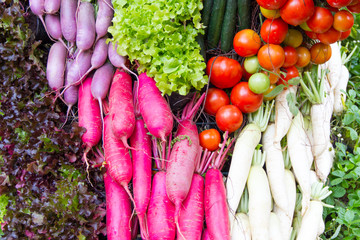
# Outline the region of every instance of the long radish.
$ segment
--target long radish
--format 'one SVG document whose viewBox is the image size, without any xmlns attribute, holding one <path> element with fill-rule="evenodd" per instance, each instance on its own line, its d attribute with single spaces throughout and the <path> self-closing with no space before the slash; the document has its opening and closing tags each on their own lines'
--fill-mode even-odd
<svg viewBox="0 0 360 240">
<path fill-rule="evenodd" d="M 251 232 L 249 218 L 247 212 L 248 214 L 248 200 L 249 202 L 248 195 L 248 191 L 246 187 L 242 196 L 240 202 L 238 209 L 238 214 L 237 212 L 235 216 L 235 220 L 233 223 L 231 234 L 231 239 L 234 240 L 251 240 Z"/>
<path fill-rule="evenodd" d="M 45 0 L 44 3 L 44 8 L 46 13 L 49 14 L 54 14 L 59 11 L 61 3 L 61 0 Z"/>
<path fill-rule="evenodd" d="M 122 68 L 137 78 L 137 75 L 133 72 L 126 66 L 127 58 L 118 54 L 117 49 L 117 43 L 113 44 L 115 43 L 110 42 L 108 45 L 108 56 L 110 61 L 114 66 L 118 68 Z"/>
<path fill-rule="evenodd" d="M 81 2 L 79 7 L 78 9 L 76 30 L 77 28 L 76 37 L 76 44 L 77 48 L 81 50 L 80 52 L 83 51 L 90 49 L 93 45 L 94 44 L 96 35 L 95 30 L 95 16 L 94 9 L 93 5 L 89 2 Z"/>
<path fill-rule="evenodd" d="M 65 124 L 67 120 L 69 114 L 73 106 L 77 103 L 78 99 L 79 86 L 73 86 L 69 88 L 64 92 L 64 98 L 65 104 L 66 104 L 68 108 L 66 116 L 66 119 L 64 123 Z M 66 84 L 67 84 L 66 80 L 65 83 Z"/>
<path fill-rule="evenodd" d="M 331 89 L 332 90 L 336 88 L 336 87 L 339 83 L 341 78 L 342 64 L 341 58 L 340 45 L 339 47 L 340 42 L 337 42 L 330 44 L 331 50 L 331 55 L 330 59 L 326 62 L 326 68 L 329 69 L 327 76 Z"/>
<path fill-rule="evenodd" d="M 114 12 L 112 8 L 112 4 L 111 0 L 97 0 L 98 8 L 95 25 L 96 33 L 97 35 L 97 39 L 104 37 L 107 33 L 108 32 L 108 28 L 111 24 L 113 18 Z"/>
<path fill-rule="evenodd" d="M 62 43 L 58 42 L 57 42 L 52 45 L 52 46 L 49 53 L 47 62 L 47 66 L 46 75 L 48 82 L 49 86 L 52 90 L 59 91 L 61 87 L 63 87 L 64 83 L 64 79 L 66 63 L 67 54 L 67 50 Z"/>
<path fill-rule="evenodd" d="M 349 79 L 350 73 L 349 75 L 349 71 L 345 65 L 342 65 L 340 79 L 338 84 L 334 89 L 334 101 L 333 112 L 337 115 L 339 115 L 343 112 L 346 99 L 346 94 L 345 94 Z"/>
<path fill-rule="evenodd" d="M 282 234 L 280 223 L 280 221 L 278 217 L 275 213 L 271 212 L 270 214 L 269 227 L 269 235 L 270 233 L 269 239 L 272 240 L 285 240 L 285 239 Z"/>
<path fill-rule="evenodd" d="M 333 163 L 335 155 L 334 149 L 331 143 L 329 142 L 328 141 L 328 146 L 326 150 L 321 153 L 315 160 L 315 168 L 316 174 L 320 180 L 324 183 L 327 181 L 327 178 L 333 165 Z"/>
<path fill-rule="evenodd" d="M 61 29 L 60 19 L 58 15 L 47 14 L 45 17 L 45 22 L 49 35 L 60 42 L 67 48 L 66 44 L 65 43 L 62 38 L 62 34 Z"/>
<path fill-rule="evenodd" d="M 76 39 L 76 18 L 77 4 L 77 0 L 61 0 L 60 12 L 60 16 L 61 28 L 63 36 L 67 41 L 71 43 L 75 43 Z"/>
</svg>

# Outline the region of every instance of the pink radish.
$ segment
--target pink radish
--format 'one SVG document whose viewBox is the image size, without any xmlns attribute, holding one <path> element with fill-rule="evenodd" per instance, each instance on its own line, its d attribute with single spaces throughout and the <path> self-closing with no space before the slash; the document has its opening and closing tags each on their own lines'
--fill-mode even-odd
<svg viewBox="0 0 360 240">
<path fill-rule="evenodd" d="M 59 11 L 61 3 L 61 0 L 45 0 L 44 3 L 44 8 L 46 13 L 49 14 L 54 14 Z"/>
<path fill-rule="evenodd" d="M 76 18 L 77 4 L 77 0 L 61 0 L 60 13 L 60 18 L 62 34 L 67 41 L 71 43 L 75 43 L 76 39 Z"/>
<path fill-rule="evenodd" d="M 111 127 L 112 123 L 112 119 L 109 115 L 104 118 L 104 146 L 105 160 L 107 164 L 107 168 L 110 175 L 115 181 L 125 189 L 131 199 L 132 197 L 128 187 L 128 185 L 132 178 L 132 164 L 130 154 L 128 150 L 121 141 L 118 140 L 114 135 Z"/>
<path fill-rule="evenodd" d="M 65 43 L 62 38 L 62 34 L 61 29 L 60 19 L 58 15 L 54 15 L 48 14 L 45 17 L 45 22 L 49 35 L 53 38 L 59 41 L 67 48 L 66 44 Z"/>
<path fill-rule="evenodd" d="M 127 58 L 118 54 L 117 49 L 117 44 L 114 45 L 111 41 L 109 44 L 108 51 L 108 56 L 110 61 L 114 66 L 118 68 L 122 68 L 133 75 L 137 78 L 138 78 L 137 75 L 128 68 L 126 66 Z"/>
<path fill-rule="evenodd" d="M 37 16 L 38 16 L 44 27 L 50 39 L 52 39 L 51 35 L 49 33 L 43 17 L 43 16 L 45 12 L 45 8 L 44 4 L 45 4 L 44 0 L 29 0 L 29 3 L 31 11 Z"/>
<path fill-rule="evenodd" d="M 204 229 L 202 236 L 202 238 L 200 239 L 205 240 L 210 240 L 210 237 L 207 229 Z"/>
<path fill-rule="evenodd" d="M 99 0 L 97 1 L 98 5 L 98 9 L 97 13 L 95 26 L 96 28 L 97 39 L 101 38 L 107 34 L 108 30 L 108 28 L 111 24 L 114 13 L 112 6 L 111 0 Z"/>
<path fill-rule="evenodd" d="M 154 80 L 146 75 L 146 73 L 139 74 L 139 82 L 138 93 L 139 105 L 141 114 L 144 119 L 147 128 L 152 135 L 164 141 L 166 137 L 170 134 L 173 127 L 173 119 L 171 110 L 169 105 L 165 98 L 161 94 L 160 90 L 158 89 Z"/>
<path fill-rule="evenodd" d="M 64 101 L 68 108 L 66 116 L 66 121 L 65 119 L 64 125 L 67 121 L 67 119 L 72 107 L 73 106 L 77 103 L 78 99 L 78 95 L 79 87 L 77 86 L 73 86 L 69 88 L 64 92 Z M 68 59 L 67 60 L 66 67 L 66 71 L 68 70 L 71 65 L 73 61 L 74 60 Z M 66 82 L 67 78 L 65 76 L 65 85 L 69 84 Z"/>
<path fill-rule="evenodd" d="M 81 2 L 78 10 L 77 17 L 77 22 L 76 29 L 77 27 L 76 38 L 76 45 L 81 51 L 79 52 L 84 51 L 89 49 L 93 46 L 95 39 L 95 16 L 94 9 L 93 5 L 89 2 Z"/>
<path fill-rule="evenodd" d="M 112 119 L 112 130 L 117 139 L 121 140 L 126 147 L 129 147 L 127 140 L 132 134 L 135 126 L 135 119 L 133 99 L 132 88 L 132 80 L 130 76 L 126 73 L 116 69 L 110 89 L 109 98 L 110 111 L 110 115 Z"/>
<path fill-rule="evenodd" d="M 129 226 L 130 221 L 132 212 L 131 207 L 131 203 L 129 197 L 123 187 L 113 180 L 108 172 L 104 174 L 104 178 L 106 197 L 106 222 L 107 240 L 115 240 L 119 239 L 130 240 L 131 238 L 131 229 Z"/>
<path fill-rule="evenodd" d="M 47 63 L 47 68 L 46 75 L 48 82 L 49 85 L 52 90 L 58 91 L 64 84 L 64 79 L 66 60 L 67 54 L 67 50 L 62 43 L 58 42 L 57 42 L 52 45 L 52 46 L 49 53 Z"/>
</svg>

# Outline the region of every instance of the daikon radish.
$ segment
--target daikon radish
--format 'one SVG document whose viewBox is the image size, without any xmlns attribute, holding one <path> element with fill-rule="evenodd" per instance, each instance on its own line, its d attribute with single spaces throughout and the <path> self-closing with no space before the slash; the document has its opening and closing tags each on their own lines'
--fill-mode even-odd
<svg viewBox="0 0 360 240">
<path fill-rule="evenodd" d="M 333 112 L 337 115 L 339 115 L 343 112 L 345 104 L 346 98 L 346 94 L 345 94 L 347 86 L 349 79 L 349 72 L 345 65 L 342 65 L 340 78 L 339 82 L 335 88 L 333 89 L 334 95 L 334 101 Z"/>
<path fill-rule="evenodd" d="M 306 159 L 307 158 L 306 149 L 306 134 L 304 129 L 304 125 L 303 118 L 300 111 L 297 116 L 294 118 L 288 133 L 287 134 L 287 144 L 291 162 L 293 169 L 295 177 L 300 186 L 300 189 L 303 195 L 302 204 L 302 214 L 304 214 L 309 206 L 311 189 L 310 182 L 310 168 L 309 164 L 308 164 L 310 160 Z"/>
<path fill-rule="evenodd" d="M 241 132 L 236 141 L 233 153 L 230 167 L 228 176 L 226 182 L 227 199 L 229 210 L 230 225 L 231 227 L 235 218 L 235 214 L 239 204 L 247 179 L 249 172 L 251 166 L 252 158 L 255 148 L 259 144 L 261 137 L 261 132 L 265 130 L 269 120 L 270 114 L 274 104 L 274 101 L 264 103 L 256 112 L 249 115 L 249 122 Z"/>
<path fill-rule="evenodd" d="M 234 240 L 251 240 L 251 234 L 249 218 L 247 212 L 248 214 L 248 207 L 249 197 L 248 192 L 246 187 L 242 196 L 240 202 L 238 209 L 238 214 L 237 212 L 235 216 L 235 220 L 233 223 L 231 235 L 231 239 Z"/>
<path fill-rule="evenodd" d="M 326 66 L 329 70 L 329 72 L 327 76 L 330 86 L 332 90 L 337 86 L 340 81 L 341 77 L 342 65 L 340 49 L 340 45 L 339 47 L 340 42 L 337 42 L 330 44 L 331 50 L 331 55 L 330 59 L 326 62 Z"/>
<path fill-rule="evenodd" d="M 266 152 L 262 153 L 261 150 L 255 150 L 253 158 L 253 162 L 248 177 L 247 184 L 249 195 L 249 213 L 248 211 L 251 232 L 252 240 L 265 240 L 269 239 L 269 229 L 270 215 L 272 207 L 272 202 L 270 189 L 268 179 L 265 171 L 263 168 L 264 160 L 265 162 Z"/>
<path fill-rule="evenodd" d="M 319 156 L 315 159 L 315 171 L 320 180 L 325 183 L 332 167 L 335 155 L 334 149 L 331 143 L 329 142 L 328 141 L 328 146 L 326 150 Z"/>
<path fill-rule="evenodd" d="M 269 228 L 269 232 L 270 236 L 269 239 L 272 240 L 285 240 L 285 239 L 282 234 L 281 228 L 280 221 L 277 215 L 273 212 L 271 212 L 270 215 Z"/>
</svg>

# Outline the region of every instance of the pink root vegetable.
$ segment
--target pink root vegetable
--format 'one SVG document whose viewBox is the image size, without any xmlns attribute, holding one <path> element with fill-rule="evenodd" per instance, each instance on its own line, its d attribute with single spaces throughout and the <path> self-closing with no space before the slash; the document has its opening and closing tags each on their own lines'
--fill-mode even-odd
<svg viewBox="0 0 360 240">
<path fill-rule="evenodd" d="M 44 8 L 46 13 L 49 14 L 54 14 L 59 11 L 61 3 L 61 0 L 45 0 L 44 3 Z"/>
<path fill-rule="evenodd" d="M 60 16 L 61 28 L 62 34 L 67 41 L 71 43 L 75 43 L 76 39 L 76 18 L 77 4 L 77 0 L 61 0 L 60 11 Z"/>
<path fill-rule="evenodd" d="M 93 45 L 95 41 L 95 16 L 94 9 L 93 5 L 89 2 L 81 2 L 78 11 L 77 18 L 77 22 L 76 29 L 77 27 L 76 38 L 76 44 L 77 48 L 83 51 L 90 49 Z"/>
<path fill-rule="evenodd" d="M 49 35 L 54 39 L 59 41 L 60 42 L 67 48 L 66 44 L 65 43 L 62 38 L 62 34 L 61 29 L 60 19 L 58 15 L 47 14 L 46 16 L 45 14 L 45 22 Z"/>
<path fill-rule="evenodd" d="M 173 127 L 173 119 L 171 110 L 169 105 L 165 98 L 161 94 L 160 90 L 158 89 L 154 80 L 146 75 L 146 73 L 139 74 L 139 83 L 138 92 L 139 106 L 141 114 L 145 122 L 147 128 L 152 135 L 164 141 L 166 137 L 170 134 Z"/>
<path fill-rule="evenodd" d="M 133 164 L 133 191 L 135 204 L 135 208 L 138 218 L 139 218 L 140 230 L 143 239 L 148 239 L 148 232 L 146 218 L 146 214 L 150 199 L 151 189 L 151 177 L 152 173 L 151 164 L 152 160 L 151 145 L 151 140 L 144 125 L 144 121 L 141 119 L 137 119 L 136 122 L 134 132 L 130 138 L 130 142 Z"/>
<path fill-rule="evenodd" d="M 96 28 L 97 39 L 101 38 L 107 34 L 108 30 L 108 28 L 111 24 L 113 18 L 114 12 L 112 8 L 112 5 L 111 0 L 99 0 L 97 1 L 98 5 L 98 9 L 97 13 L 95 26 Z"/>
<path fill-rule="evenodd" d="M 52 45 L 48 56 L 47 65 L 46 76 L 48 81 L 49 87 L 53 90 L 58 91 L 64 84 L 64 78 L 66 62 L 67 54 L 67 50 L 62 43 L 58 42 L 57 42 Z"/>
<path fill-rule="evenodd" d="M 165 172 L 157 172 L 154 176 L 153 180 L 151 196 L 149 205 L 147 218 L 149 234 L 149 240 L 174 240 L 176 231 L 174 220 L 175 207 L 168 197 L 166 191 L 166 176 Z"/>
<path fill-rule="evenodd" d="M 205 240 L 210 240 L 210 237 L 207 229 L 204 229 L 202 236 L 202 238 L 200 239 Z"/>
<path fill-rule="evenodd" d="M 109 43 L 108 52 L 108 56 L 111 63 L 117 68 L 122 68 L 126 71 L 130 73 L 137 78 L 137 75 L 128 68 L 126 66 L 127 58 L 118 54 L 117 49 L 117 44 L 113 44 L 112 42 Z"/>
<path fill-rule="evenodd" d="M 123 187 L 113 180 L 108 172 L 104 174 L 104 178 L 106 198 L 106 222 L 107 240 L 116 240 L 120 239 L 129 240 L 131 239 L 131 234 L 130 221 L 132 212 L 130 199 Z"/>
<path fill-rule="evenodd" d="M 132 86 L 132 80 L 130 76 L 126 73 L 116 69 L 110 89 L 109 97 L 109 101 L 110 115 L 112 119 L 112 130 L 117 139 L 121 140 L 126 147 L 129 147 L 127 140 L 132 134 L 135 126 L 135 119 L 133 99 Z"/>
</svg>

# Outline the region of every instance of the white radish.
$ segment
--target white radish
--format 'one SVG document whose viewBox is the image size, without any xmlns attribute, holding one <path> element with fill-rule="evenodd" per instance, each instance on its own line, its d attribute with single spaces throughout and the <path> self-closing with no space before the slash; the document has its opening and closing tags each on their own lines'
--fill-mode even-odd
<svg viewBox="0 0 360 240">
<path fill-rule="evenodd" d="M 316 173 L 314 170 L 310 170 L 310 185 L 314 184 L 315 183 L 321 182 Z"/>
<path fill-rule="evenodd" d="M 285 239 L 282 234 L 281 228 L 280 221 L 278 217 L 275 213 L 271 212 L 270 215 L 269 228 L 269 232 L 270 236 L 269 239 L 272 240 L 285 240 Z"/>
<path fill-rule="evenodd" d="M 330 59 L 326 62 L 326 68 L 330 70 L 329 71 L 327 75 L 328 80 L 330 84 L 331 89 L 335 89 L 339 82 L 341 77 L 342 65 L 341 54 L 340 49 L 339 42 L 335 42 L 335 43 L 330 44 L 331 50 L 331 55 Z"/>
<path fill-rule="evenodd" d="M 332 167 L 335 155 L 334 149 L 331 143 L 329 142 L 328 141 L 328 146 L 326 150 L 319 156 L 315 159 L 315 171 L 317 176 L 321 181 L 325 183 Z"/>
<path fill-rule="evenodd" d="M 290 94 L 296 94 L 297 88 L 297 86 L 292 86 L 282 91 L 275 99 L 275 134 L 274 141 L 275 143 L 279 143 L 284 136 L 285 136 L 289 129 L 291 124 L 291 120 L 293 119 L 293 115 L 290 110 L 289 107 L 287 99 L 287 95 Z"/>
<path fill-rule="evenodd" d="M 275 124 L 269 124 L 266 130 L 263 135 L 262 139 L 263 149 L 267 152 L 265 161 L 266 165 L 266 172 L 268 176 L 271 192 L 273 198 L 277 206 L 285 211 L 287 210 L 288 206 L 287 191 L 286 193 L 285 171 L 284 162 L 280 143 L 274 143 L 273 139 L 275 135 Z"/>
<path fill-rule="evenodd" d="M 249 218 L 247 214 L 240 212 L 242 213 L 236 213 L 235 218 L 235 220 L 232 227 L 231 238 L 233 240 L 251 240 L 251 234 Z"/>
<path fill-rule="evenodd" d="M 300 186 L 300 189 L 303 195 L 302 200 L 302 214 L 304 214 L 309 206 L 311 189 L 310 180 L 310 172 L 309 159 L 307 159 L 306 148 L 306 134 L 304 129 L 304 125 L 303 118 L 300 111 L 294 119 L 287 134 L 287 142 L 288 150 L 295 177 Z"/>
<path fill-rule="evenodd" d="M 250 170 L 247 182 L 247 184 L 249 195 L 249 213 L 248 211 L 251 232 L 252 240 L 269 240 L 269 229 L 270 215 L 272 207 L 272 201 L 270 189 L 268 179 L 265 170 L 264 171 L 263 166 L 265 159 L 266 153 L 265 151 L 262 155 L 261 150 L 255 150 L 253 160 L 253 164 Z"/>
<path fill-rule="evenodd" d="M 349 79 L 350 73 L 349 75 L 349 70 L 347 69 L 345 65 L 342 65 L 340 78 L 339 82 L 335 88 L 333 89 L 334 95 L 334 102 L 333 111 L 336 115 L 340 115 L 343 112 L 345 104 L 346 98 L 346 94 L 345 94 Z"/>
</svg>

